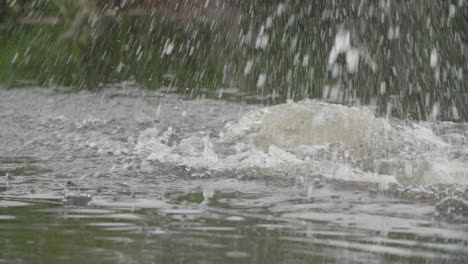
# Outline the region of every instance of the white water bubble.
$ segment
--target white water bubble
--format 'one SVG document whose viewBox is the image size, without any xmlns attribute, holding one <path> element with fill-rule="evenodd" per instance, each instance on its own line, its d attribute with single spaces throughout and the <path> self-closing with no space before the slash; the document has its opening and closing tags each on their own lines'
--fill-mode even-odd
<svg viewBox="0 0 468 264">
<path fill-rule="evenodd" d="M 303 67 L 307 67 L 309 64 L 309 55 L 305 55 L 303 58 L 303 62 L 302 63 Z"/>
<path fill-rule="evenodd" d="M 352 48 L 354 49 L 349 49 L 346 53 L 346 64 L 348 72 L 352 73 L 356 73 L 358 71 L 360 54 L 358 49 Z"/>
<path fill-rule="evenodd" d="M 426 93 L 425 100 L 425 105 L 426 107 L 430 105 L 430 100 L 431 98 L 430 93 Z"/>
<path fill-rule="evenodd" d="M 244 75 L 248 75 L 251 71 L 253 66 L 253 62 L 254 64 L 253 60 L 249 60 L 249 62 L 248 60 L 244 69 Z"/>
<path fill-rule="evenodd" d="M 273 24 L 273 20 L 271 16 L 270 16 L 268 17 L 267 18 L 265 24 L 265 26 L 267 29 L 271 28 Z"/>
<path fill-rule="evenodd" d="M 295 15 L 291 15 L 290 18 L 289 18 L 287 23 L 288 27 L 292 27 L 295 21 L 296 21 L 296 17 Z"/>
<path fill-rule="evenodd" d="M 267 45 L 268 47 L 269 39 L 269 35 L 265 33 L 260 33 L 262 34 L 259 34 L 256 40 L 255 48 L 256 47 L 258 49 L 266 49 Z"/>
<path fill-rule="evenodd" d="M 285 5 L 284 3 L 280 3 L 277 8 L 276 13 L 277 16 L 281 16 L 285 10 Z"/>
<path fill-rule="evenodd" d="M 299 55 L 300 57 L 299 53 L 296 53 L 293 60 L 293 64 L 294 66 L 298 65 L 299 61 Z"/>
<path fill-rule="evenodd" d="M 334 64 L 331 69 L 333 79 L 334 78 L 336 78 L 341 75 L 342 70 L 340 66 L 341 65 Z"/>
<path fill-rule="evenodd" d="M 334 46 L 333 46 L 329 56 L 328 63 L 329 66 L 335 63 L 336 59 L 338 58 L 339 54 L 343 53 L 347 51 L 351 48 L 351 44 L 350 37 L 351 39 L 350 32 L 346 30 L 341 30 L 336 34 L 334 42 Z"/>
<path fill-rule="evenodd" d="M 440 111 L 440 106 L 439 102 L 435 102 L 433 105 L 431 112 L 429 116 L 429 120 L 437 120 L 438 115 L 439 117 Z"/>
<path fill-rule="evenodd" d="M 461 67 L 460 66 L 456 72 L 457 78 L 457 79 L 461 81 L 463 78 L 463 68 Z"/>
<path fill-rule="evenodd" d="M 174 48 L 174 43 L 169 41 L 166 41 L 163 51 L 161 56 L 163 57 L 165 55 L 169 55 L 173 52 Z"/>
<path fill-rule="evenodd" d="M 328 96 L 330 88 L 330 86 L 326 85 L 325 85 L 322 90 L 322 99 L 326 99 Z"/>
<path fill-rule="evenodd" d="M 120 73 L 125 65 L 121 62 L 117 65 L 116 70 L 117 71 L 115 72 Z"/>
<path fill-rule="evenodd" d="M 400 28 L 399 26 L 395 26 L 394 31 L 394 37 L 395 39 L 399 39 L 400 37 Z"/>
<path fill-rule="evenodd" d="M 141 43 L 137 49 L 135 54 L 138 55 L 141 53 L 142 49 L 142 46 Z"/>
<path fill-rule="evenodd" d="M 20 53 L 16 52 L 11 62 L 13 64 L 16 62 L 19 55 L 19 54 Z"/>
<path fill-rule="evenodd" d="M 455 5 L 451 4 L 449 8 L 449 18 L 453 18 L 454 17 L 456 12 L 456 8 Z"/>
<path fill-rule="evenodd" d="M 267 77 L 265 73 L 263 73 L 259 75 L 257 82 L 257 88 L 263 88 L 265 85 Z"/>
<path fill-rule="evenodd" d="M 400 28 L 399 26 L 395 26 L 394 28 L 392 25 L 389 29 L 387 36 L 389 40 L 393 40 L 401 38 L 400 37 Z"/>
<path fill-rule="evenodd" d="M 451 106 L 451 110 L 453 119 L 458 120 L 459 118 L 459 116 L 457 108 L 454 104 Z"/>
<path fill-rule="evenodd" d="M 438 65 L 438 54 L 436 49 L 432 49 L 430 56 L 430 65 L 433 69 L 434 68 Z"/>
<path fill-rule="evenodd" d="M 434 76 L 435 80 L 440 81 L 440 68 L 438 67 L 437 66 L 434 70 Z"/>
<path fill-rule="evenodd" d="M 350 37 L 351 39 L 350 32 L 346 30 L 340 30 L 335 37 L 334 47 L 338 52 L 342 52 L 346 51 L 351 48 L 351 44 Z"/>
<path fill-rule="evenodd" d="M 296 50 L 298 42 L 298 39 L 296 35 L 291 41 L 290 47 L 290 51 L 293 52 Z"/>
<path fill-rule="evenodd" d="M 393 104 L 391 103 L 387 103 L 386 114 L 385 116 L 388 120 L 391 117 L 393 109 Z"/>
<path fill-rule="evenodd" d="M 331 87 L 329 97 L 328 96 L 329 101 L 335 102 L 339 102 L 340 92 L 341 89 L 340 88 L 338 85 L 335 85 Z"/>
<path fill-rule="evenodd" d="M 386 84 L 385 82 L 381 82 L 380 85 L 380 94 L 382 95 L 386 93 Z"/>
</svg>

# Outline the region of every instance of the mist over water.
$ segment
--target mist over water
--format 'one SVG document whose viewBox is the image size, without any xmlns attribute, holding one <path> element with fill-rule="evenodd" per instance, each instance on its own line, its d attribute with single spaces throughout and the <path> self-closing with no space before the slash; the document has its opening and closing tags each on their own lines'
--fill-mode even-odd
<svg viewBox="0 0 468 264">
<path fill-rule="evenodd" d="M 0 263 L 240 263 L 464 263 L 468 257 L 468 122 L 465 86 L 467 1 L 294 1 L 262 1 L 210 0 L 178 5 L 178 1 L 120 1 L 118 5 L 105 1 L 60 2 L 43 0 L 32 3 L 8 1 L 8 8 L 0 4 L 0 145 Z"/>
</svg>

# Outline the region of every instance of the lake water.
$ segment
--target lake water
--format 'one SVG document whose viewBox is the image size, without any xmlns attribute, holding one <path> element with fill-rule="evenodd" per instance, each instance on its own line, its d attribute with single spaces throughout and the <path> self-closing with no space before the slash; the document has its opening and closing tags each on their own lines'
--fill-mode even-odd
<svg viewBox="0 0 468 264">
<path fill-rule="evenodd" d="M 64 88 L 44 89 L 36 88 L 0 90 L 0 263 L 467 263 L 468 256 L 468 123 L 420 122 L 376 118 L 370 110 L 346 107 L 313 101 L 294 102 L 268 107 L 209 99 L 183 100 L 177 95 L 139 89 L 132 86 L 122 86 L 98 91 L 73 92 Z"/>
</svg>

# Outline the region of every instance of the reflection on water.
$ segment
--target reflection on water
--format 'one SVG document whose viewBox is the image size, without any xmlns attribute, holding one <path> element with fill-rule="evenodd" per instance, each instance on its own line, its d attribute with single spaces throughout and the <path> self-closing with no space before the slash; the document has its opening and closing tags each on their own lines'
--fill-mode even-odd
<svg viewBox="0 0 468 264">
<path fill-rule="evenodd" d="M 218 136 L 228 121 L 239 126 L 247 115 L 276 109 L 208 100 L 180 101 L 176 96 L 134 89 L 108 90 L 97 93 L 68 93 L 58 90 L 29 89 L 25 90 L 0 90 L 0 252 L 0 263 L 254 263 L 464 263 L 468 257 L 468 186 L 452 182 L 440 182 L 430 185 L 378 171 L 364 171 L 363 161 L 341 145 L 317 146 L 309 145 L 257 148 L 253 142 L 229 142 Z M 460 166 L 451 165 L 461 180 L 465 175 L 463 161 L 467 159 L 465 124 L 439 123 L 393 123 L 389 127 L 397 133 L 392 142 L 400 143 L 383 152 L 376 151 L 373 160 L 410 160 L 425 153 L 431 164 L 441 160 L 460 161 Z M 252 127 L 244 126 L 243 140 L 256 135 Z M 420 132 L 407 135 L 410 128 Z M 291 162 L 293 156 L 302 162 Z M 246 119 L 255 123 L 260 119 Z M 414 174 L 404 171 L 409 178 Z"/>
<path fill-rule="evenodd" d="M 66 207 L 48 201 L 60 202 L 60 197 L 51 197 L 46 201 L 41 199 L 14 197 L 27 203 L 5 199 L 0 203 L 3 262 L 8 263 L 16 259 L 18 263 L 28 263 L 40 260 L 50 263 L 72 262 L 133 263 L 172 263 L 189 262 L 213 263 L 240 262 L 267 263 L 325 262 L 338 263 L 390 263 L 395 261 L 401 263 L 462 263 L 468 256 L 466 251 L 468 234 L 465 226 L 445 223 L 432 220 L 434 207 L 429 204 L 386 198 L 378 194 L 360 193 L 338 190 L 333 186 L 326 186 L 311 194 L 304 185 L 281 187 L 262 181 L 249 182 L 233 179 L 182 180 L 170 185 L 166 183 L 159 184 L 155 178 L 150 185 L 142 178 L 138 176 L 141 188 L 182 188 L 161 194 L 162 198 L 156 199 L 140 194 L 134 198 L 123 195 L 115 196 L 97 195 L 90 207 Z M 210 185 L 220 186 L 217 190 L 206 191 L 200 190 Z M 201 202 L 190 200 L 199 195 Z"/>
</svg>

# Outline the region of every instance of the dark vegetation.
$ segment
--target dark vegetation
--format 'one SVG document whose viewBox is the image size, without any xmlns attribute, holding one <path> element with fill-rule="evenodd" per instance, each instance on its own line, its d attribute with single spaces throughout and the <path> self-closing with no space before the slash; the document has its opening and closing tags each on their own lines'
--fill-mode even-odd
<svg viewBox="0 0 468 264">
<path fill-rule="evenodd" d="M 468 69 L 468 1 L 422 0 L 407 1 L 347 0 L 320 1 L 280 0 L 213 0 L 205 7 L 206 1 L 160 0 L 20 0 L 0 0 L 0 82 L 12 87 L 34 84 L 43 86 L 58 85 L 72 86 L 78 89 L 96 89 L 129 80 L 149 89 L 169 89 L 193 98 L 202 94 L 217 96 L 222 88 L 239 87 L 234 99 L 270 103 L 281 103 L 287 99 L 320 98 L 351 105 L 360 104 L 376 105 L 379 114 L 412 119 L 468 120 L 468 96 L 466 84 L 466 73 Z M 374 70 L 361 60 L 358 73 L 347 73 L 343 68 L 340 74 L 333 76 L 327 62 L 337 32 L 343 27 L 350 31 L 353 45 L 367 52 L 375 64 Z M 430 57 L 434 50 L 438 55 L 438 67 L 430 67 Z M 268 36 L 268 45 L 262 45 L 260 36 Z M 259 76 L 265 76 L 265 85 L 259 84 Z M 337 60 L 344 65 L 344 57 Z"/>
</svg>

